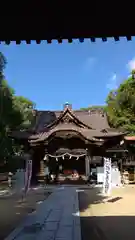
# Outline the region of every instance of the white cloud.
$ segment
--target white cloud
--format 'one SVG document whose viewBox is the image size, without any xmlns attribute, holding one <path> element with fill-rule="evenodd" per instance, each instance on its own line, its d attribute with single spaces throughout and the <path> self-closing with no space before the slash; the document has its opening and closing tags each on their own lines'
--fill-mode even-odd
<svg viewBox="0 0 135 240">
<path fill-rule="evenodd" d="M 131 59 L 128 63 L 127 66 L 130 72 L 133 70 L 135 70 L 135 58 Z"/>
<path fill-rule="evenodd" d="M 87 60 L 87 64 L 89 65 L 93 65 L 95 63 L 96 59 L 93 57 L 89 57 Z"/>
<path fill-rule="evenodd" d="M 106 85 L 106 88 L 110 90 L 115 89 L 118 87 L 117 84 L 117 75 L 114 73 L 111 77 Z"/>
<path fill-rule="evenodd" d="M 87 59 L 86 60 L 84 64 L 84 69 L 87 70 L 91 69 L 95 64 L 96 62 L 96 58 L 92 57 L 90 57 Z"/>
</svg>

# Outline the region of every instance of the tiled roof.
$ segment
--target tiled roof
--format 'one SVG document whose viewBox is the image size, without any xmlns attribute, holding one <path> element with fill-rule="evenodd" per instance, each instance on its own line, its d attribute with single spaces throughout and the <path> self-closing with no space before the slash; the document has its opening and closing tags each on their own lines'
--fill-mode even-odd
<svg viewBox="0 0 135 240">
<path fill-rule="evenodd" d="M 104 129 L 109 128 L 109 126 L 105 112 L 102 110 L 95 109 L 90 111 L 82 110 L 74 110 L 73 112 L 76 117 L 81 121 L 90 127 L 91 127 L 94 129 Z M 35 126 L 35 131 L 39 132 L 43 131 L 46 126 L 50 123 L 53 123 L 60 115 L 63 111 L 37 111 L 37 114 Z"/>
<path fill-rule="evenodd" d="M 36 111 L 35 123 L 32 127 L 31 130 L 33 131 L 26 132 L 14 133 L 13 137 L 19 138 L 19 136 L 23 139 L 29 139 L 30 142 L 35 143 L 41 142 L 46 140 L 50 137 L 54 135 L 62 134 L 63 133 L 69 135 L 79 134 L 80 136 L 89 141 L 94 142 L 102 145 L 102 141 L 107 141 L 104 139 L 120 136 L 122 136 L 124 133 L 120 131 L 116 131 L 115 129 L 111 129 L 108 124 L 107 117 L 103 110 L 99 109 L 93 109 L 90 111 L 78 110 L 74 111 L 68 108 L 62 111 Z"/>
</svg>

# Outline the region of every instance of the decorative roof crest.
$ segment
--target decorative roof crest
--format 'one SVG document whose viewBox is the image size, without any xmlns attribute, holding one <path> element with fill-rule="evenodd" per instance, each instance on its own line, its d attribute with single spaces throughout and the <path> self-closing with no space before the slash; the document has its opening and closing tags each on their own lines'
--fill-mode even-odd
<svg viewBox="0 0 135 240">
<path fill-rule="evenodd" d="M 71 110 L 72 108 L 72 104 L 69 104 L 67 101 L 64 105 L 64 110 L 68 108 L 69 109 Z"/>
</svg>

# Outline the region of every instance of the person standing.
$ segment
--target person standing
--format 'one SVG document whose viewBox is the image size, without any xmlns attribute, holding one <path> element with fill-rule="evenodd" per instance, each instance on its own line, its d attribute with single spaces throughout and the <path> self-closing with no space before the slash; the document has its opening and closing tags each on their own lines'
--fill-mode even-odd
<svg viewBox="0 0 135 240">
<path fill-rule="evenodd" d="M 12 172 L 9 172 L 8 175 L 8 187 L 11 188 L 12 186 L 12 176 L 13 176 Z"/>
</svg>

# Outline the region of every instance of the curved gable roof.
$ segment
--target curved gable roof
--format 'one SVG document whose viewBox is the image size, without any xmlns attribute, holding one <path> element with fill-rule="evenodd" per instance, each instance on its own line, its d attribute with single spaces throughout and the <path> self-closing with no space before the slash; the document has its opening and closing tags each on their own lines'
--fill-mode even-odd
<svg viewBox="0 0 135 240">
<path fill-rule="evenodd" d="M 67 107 L 63 112 L 61 112 L 57 119 L 53 122 L 47 126 L 47 128 L 51 128 L 56 126 L 57 125 L 62 122 L 64 123 L 68 123 L 72 121 L 72 123 L 73 123 L 79 127 L 83 128 L 92 129 L 92 126 L 91 126 L 87 124 L 76 116 L 72 110 Z"/>
</svg>

